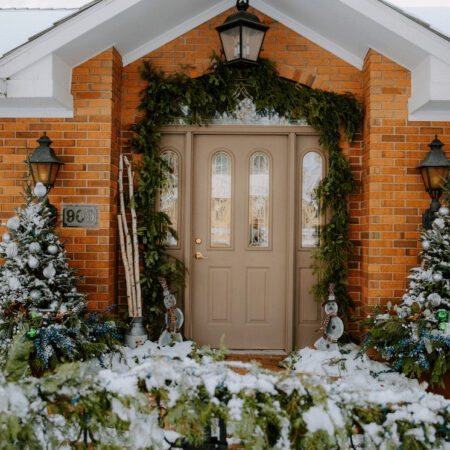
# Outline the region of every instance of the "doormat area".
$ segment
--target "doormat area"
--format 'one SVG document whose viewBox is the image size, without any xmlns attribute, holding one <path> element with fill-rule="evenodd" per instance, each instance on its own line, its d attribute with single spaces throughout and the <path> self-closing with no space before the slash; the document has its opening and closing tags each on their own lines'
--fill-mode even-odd
<svg viewBox="0 0 450 450">
<path fill-rule="evenodd" d="M 278 372 L 284 370 L 286 370 L 279 366 L 279 363 L 287 357 L 287 355 L 253 353 L 249 354 L 235 353 L 230 353 L 225 359 L 226 361 L 233 362 L 233 361 L 245 363 L 257 363 L 261 368 Z M 229 367 L 240 373 L 246 372 L 246 369 L 238 367 Z"/>
</svg>

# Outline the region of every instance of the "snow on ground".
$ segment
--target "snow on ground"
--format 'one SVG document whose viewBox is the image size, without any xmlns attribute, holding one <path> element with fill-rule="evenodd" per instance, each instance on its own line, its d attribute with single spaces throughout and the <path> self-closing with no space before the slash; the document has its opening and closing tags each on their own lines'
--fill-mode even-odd
<svg viewBox="0 0 450 450">
<path fill-rule="evenodd" d="M 423 396 L 428 385 L 425 381 L 419 386 L 418 380 L 408 378 L 404 375 L 393 371 L 387 364 L 371 360 L 366 354 L 358 355 L 359 348 L 352 343 L 342 347 L 340 351 L 328 352 L 322 352 L 308 348 L 303 349 L 288 356 L 289 366 L 297 373 L 301 373 L 338 378 L 333 384 L 335 389 L 358 393 L 368 401 L 379 404 L 400 402 L 412 396 L 416 398 Z"/>
</svg>

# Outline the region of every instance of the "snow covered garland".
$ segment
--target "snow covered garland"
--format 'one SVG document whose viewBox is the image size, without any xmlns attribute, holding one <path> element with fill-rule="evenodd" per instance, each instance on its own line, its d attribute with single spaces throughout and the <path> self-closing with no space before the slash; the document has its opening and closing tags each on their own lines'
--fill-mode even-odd
<svg viewBox="0 0 450 450">
<path fill-rule="evenodd" d="M 363 343 L 362 352 L 370 348 L 376 349 L 381 357 L 393 363 L 395 369 L 411 376 L 419 377 L 423 371 L 430 373 L 432 383 L 444 384 L 444 377 L 450 364 L 450 325 L 449 321 L 450 299 L 450 221 L 449 208 L 445 205 L 440 208 L 430 230 L 423 231 L 421 239 L 423 261 L 421 267 L 413 268 L 408 291 L 403 297 L 401 304 L 393 307 L 389 304 L 386 313 L 377 314 L 369 322 L 371 328 Z M 446 187 L 446 203 L 450 204 L 450 178 Z"/>
<path fill-rule="evenodd" d="M 161 350 L 151 341 L 134 350 L 124 348 L 123 355 L 116 353 L 105 359 L 108 369 L 101 369 L 95 361 L 62 365 L 55 373 L 39 379 L 27 378 L 15 383 L 5 381 L 0 372 L 0 448 L 36 448 L 111 448 L 150 449 L 171 448 L 199 448 L 204 438 L 204 428 L 220 418 L 224 419 L 230 437 L 227 443 L 240 445 L 243 449 L 347 449 L 351 448 L 380 449 L 419 449 L 444 448 L 448 429 L 449 414 L 446 408 L 448 401 L 442 397 L 424 392 L 417 382 L 395 373 L 382 373 L 377 377 L 371 376 L 370 371 L 379 372 L 386 365 L 368 360 L 355 359 L 357 349 L 351 348 L 333 354 L 305 349 L 297 353 L 290 361 L 292 372 L 276 373 L 238 362 L 215 361 L 217 355 L 206 349 L 194 349 L 192 342 L 184 342 Z M 341 367 L 339 380 L 334 382 L 323 375 L 303 376 L 298 373 L 320 367 L 321 371 Z M 246 375 L 237 374 L 230 366 L 244 367 L 249 371 Z"/>
<path fill-rule="evenodd" d="M 119 337 L 118 328 L 114 323 L 102 322 L 99 315 L 92 315 L 87 319 L 83 317 L 86 306 L 85 295 L 77 291 L 75 271 L 68 267 L 66 254 L 55 230 L 56 220 L 47 206 L 46 187 L 38 182 L 32 195 L 29 185 L 26 190 L 26 206 L 21 209 L 16 209 L 17 215 L 9 219 L 7 223 L 8 231 L 3 234 L 0 244 L 0 255 L 6 262 L 0 269 L 0 363 L 5 363 L 4 370 L 7 375 L 16 379 L 29 373 L 30 367 L 33 374 L 42 374 L 45 370 L 54 368 L 57 364 L 65 361 L 82 360 L 102 353 L 106 343 L 113 345 L 114 337 Z"/>
</svg>

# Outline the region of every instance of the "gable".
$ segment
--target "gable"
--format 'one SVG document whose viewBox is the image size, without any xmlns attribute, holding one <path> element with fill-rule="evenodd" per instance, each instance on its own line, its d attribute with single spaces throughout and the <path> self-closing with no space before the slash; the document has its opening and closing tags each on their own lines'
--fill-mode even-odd
<svg viewBox="0 0 450 450">
<path fill-rule="evenodd" d="M 187 2 L 172 0 L 103 0 L 92 4 L 81 12 L 9 54 L 0 60 L 0 111 L 0 116 L 9 117 L 30 116 L 30 108 L 37 114 L 47 117 L 67 117 L 73 113 L 70 91 L 71 69 L 111 46 L 117 49 L 126 65 L 154 50 L 191 29 L 234 6 L 234 0 L 191 0 Z M 446 120 L 450 111 L 450 42 L 376 0 L 279 0 L 275 3 L 267 0 L 252 0 L 252 6 L 314 42 L 360 70 L 367 51 L 371 48 L 400 64 L 412 72 L 413 89 L 410 110 L 410 119 Z M 432 89 L 438 80 L 439 89 Z"/>
</svg>

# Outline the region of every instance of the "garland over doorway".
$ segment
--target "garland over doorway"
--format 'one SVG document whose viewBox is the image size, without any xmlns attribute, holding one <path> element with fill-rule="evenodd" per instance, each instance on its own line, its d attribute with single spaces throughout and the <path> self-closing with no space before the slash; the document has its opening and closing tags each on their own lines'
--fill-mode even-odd
<svg viewBox="0 0 450 450">
<path fill-rule="evenodd" d="M 280 77 L 274 63 L 266 59 L 260 59 L 257 65 L 245 68 L 227 65 L 219 56 L 213 55 L 211 68 L 200 78 L 190 78 L 184 70 L 171 76 L 157 70 L 145 61 L 141 76 L 149 84 L 143 91 L 139 109 L 145 114 L 134 127 L 135 136 L 132 142 L 135 152 L 143 154 L 142 163 L 139 169 L 139 187 L 134 199 L 139 216 L 139 233 L 143 251 L 144 270 L 142 280 L 143 296 L 145 304 L 144 315 L 155 338 L 161 326 L 163 315 L 163 293 L 157 278 L 164 277 L 172 288 L 184 286 L 184 264 L 168 257 L 164 244 L 167 230 L 175 235 L 167 215 L 157 210 L 157 194 L 164 185 L 169 168 L 166 162 L 160 157 L 159 144 L 161 137 L 160 128 L 178 121 L 191 125 L 200 125 L 219 114 L 234 111 L 239 101 L 239 91 L 245 88 L 245 93 L 254 102 L 258 115 L 269 117 L 278 115 L 294 121 L 304 120 L 321 133 L 320 144 L 329 153 L 329 170 L 316 191 L 323 215 L 328 208 L 331 212 L 331 218 L 320 229 L 320 244 L 314 253 L 314 265 L 319 281 L 314 287 L 315 300 L 322 300 L 327 296 L 329 284 L 334 283 L 336 298 L 341 310 L 346 315 L 354 305 L 346 289 L 347 261 L 351 247 L 349 236 L 349 213 L 347 205 L 347 197 L 356 190 L 356 184 L 348 162 L 340 147 L 341 132 L 352 141 L 363 116 L 362 107 L 351 93 L 340 94 L 314 89 Z"/>
</svg>

